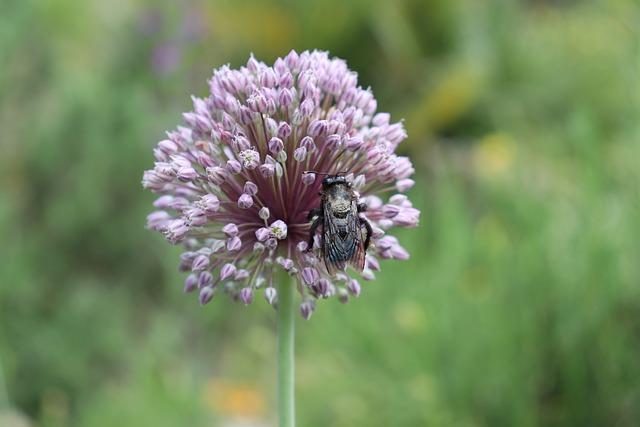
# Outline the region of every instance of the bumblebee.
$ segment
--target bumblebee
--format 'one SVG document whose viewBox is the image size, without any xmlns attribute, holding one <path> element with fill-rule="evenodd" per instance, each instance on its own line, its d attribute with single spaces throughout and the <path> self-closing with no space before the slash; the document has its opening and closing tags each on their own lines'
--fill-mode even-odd
<svg viewBox="0 0 640 427">
<path fill-rule="evenodd" d="M 345 176 L 339 174 L 326 176 L 322 181 L 321 202 L 320 206 L 309 211 L 307 220 L 312 221 L 308 244 L 308 251 L 312 250 L 315 236 L 318 228 L 322 224 L 321 252 L 328 271 L 332 274 L 337 270 L 344 270 L 348 264 L 360 272 L 364 269 L 366 252 L 369 246 L 373 228 L 365 218 L 361 218 L 359 214 L 366 210 L 366 205 L 358 202 L 358 197 Z"/>
</svg>

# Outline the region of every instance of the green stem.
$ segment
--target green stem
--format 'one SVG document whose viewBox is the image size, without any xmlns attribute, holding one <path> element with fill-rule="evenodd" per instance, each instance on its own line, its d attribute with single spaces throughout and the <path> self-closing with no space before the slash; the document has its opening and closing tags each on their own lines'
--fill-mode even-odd
<svg viewBox="0 0 640 427">
<path fill-rule="evenodd" d="M 295 333 L 294 320 L 294 305 L 295 283 L 287 276 L 282 275 L 279 281 L 277 291 L 277 382 L 279 425 L 281 427 L 295 427 L 294 381 L 294 337 Z"/>
</svg>

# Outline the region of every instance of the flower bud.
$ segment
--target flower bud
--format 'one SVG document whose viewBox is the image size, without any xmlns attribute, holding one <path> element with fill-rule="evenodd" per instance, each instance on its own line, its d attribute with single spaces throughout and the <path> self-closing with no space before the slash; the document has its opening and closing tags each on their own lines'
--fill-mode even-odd
<svg viewBox="0 0 640 427">
<path fill-rule="evenodd" d="M 169 140 L 162 140 L 157 144 L 157 148 L 167 155 L 169 156 L 178 152 L 179 148 L 177 144 L 173 141 Z"/>
<path fill-rule="evenodd" d="M 331 286 L 331 282 L 325 278 L 321 278 L 314 284 L 310 286 L 313 291 L 318 297 L 325 298 L 329 296 Z"/>
<path fill-rule="evenodd" d="M 280 122 L 280 123 L 277 129 L 277 133 L 278 137 L 282 140 L 284 140 L 290 136 L 292 132 L 291 126 L 286 122 Z"/>
<path fill-rule="evenodd" d="M 382 209 L 382 213 L 388 218 L 392 218 L 399 214 L 401 210 L 399 206 L 391 204 L 385 204 Z"/>
<path fill-rule="evenodd" d="M 331 151 L 337 150 L 340 146 L 342 137 L 338 134 L 331 134 L 326 137 L 325 142 L 325 149 Z"/>
<path fill-rule="evenodd" d="M 234 275 L 234 280 L 239 281 L 243 280 L 249 277 L 250 275 L 249 271 L 245 269 L 238 269 Z"/>
<path fill-rule="evenodd" d="M 227 250 L 231 252 L 234 251 L 238 251 L 241 247 L 242 243 L 240 238 L 237 236 L 233 236 L 227 240 L 226 246 Z"/>
<path fill-rule="evenodd" d="M 345 141 L 345 147 L 351 151 L 355 151 L 359 149 L 363 144 L 363 140 L 361 136 L 357 136 L 349 138 Z"/>
<path fill-rule="evenodd" d="M 148 215 L 146 223 L 148 228 L 152 230 L 157 230 L 159 231 L 165 228 L 171 217 L 166 211 L 155 211 Z"/>
<path fill-rule="evenodd" d="M 277 292 L 275 288 L 271 286 L 270 286 L 266 288 L 265 289 L 264 294 L 265 298 L 270 305 L 273 305 L 276 300 L 277 296 Z"/>
<path fill-rule="evenodd" d="M 394 259 L 402 260 L 406 260 L 409 259 L 409 253 L 402 247 L 398 244 L 396 244 L 390 249 L 391 255 L 392 255 Z"/>
<path fill-rule="evenodd" d="M 222 281 L 234 275 L 236 271 L 236 267 L 235 265 L 230 263 L 227 263 L 222 266 L 220 273 L 220 280 Z"/>
<path fill-rule="evenodd" d="M 243 304 L 248 305 L 253 301 L 253 291 L 251 287 L 245 287 L 241 289 L 240 294 L 240 300 L 241 300 Z"/>
<path fill-rule="evenodd" d="M 266 163 L 264 164 L 263 164 L 259 167 L 259 171 L 264 178 L 268 178 L 272 177 L 275 173 L 275 164 Z"/>
<path fill-rule="evenodd" d="M 198 175 L 196 171 L 191 167 L 182 167 L 178 169 L 177 174 L 178 179 L 184 182 L 188 182 L 194 180 Z"/>
<path fill-rule="evenodd" d="M 249 71 L 255 74 L 260 70 L 260 62 L 256 60 L 252 53 L 247 63 L 247 67 Z"/>
<path fill-rule="evenodd" d="M 204 305 L 211 301 L 214 295 L 214 289 L 210 286 L 205 286 L 207 287 L 203 287 L 200 291 L 199 297 L 199 301 L 201 305 Z"/>
<path fill-rule="evenodd" d="M 395 194 L 389 198 L 389 203 L 393 205 L 405 207 L 411 207 L 411 205 L 408 201 L 408 197 L 406 195 L 402 194 Z M 409 203 L 408 205 L 407 202 Z"/>
<path fill-rule="evenodd" d="M 222 229 L 222 230 L 227 236 L 232 237 L 237 235 L 238 233 L 238 228 L 236 224 L 232 223 L 227 223 Z"/>
<path fill-rule="evenodd" d="M 253 195 L 257 194 L 258 190 L 258 186 L 254 183 L 250 181 L 246 181 L 244 185 L 244 193 L 251 195 Z"/>
<path fill-rule="evenodd" d="M 259 213 L 258 214 L 261 219 L 266 220 L 270 217 L 270 212 L 268 208 L 266 207 L 262 207 L 259 211 Z"/>
<path fill-rule="evenodd" d="M 361 289 L 360 285 L 358 281 L 354 279 L 351 279 L 347 284 L 347 289 L 353 296 L 357 297 L 361 294 Z"/>
<path fill-rule="evenodd" d="M 211 167 L 215 164 L 213 160 L 208 154 L 202 151 L 197 151 L 196 156 L 197 163 L 204 168 Z"/>
<path fill-rule="evenodd" d="M 195 274 L 191 274 L 185 279 L 183 291 L 186 293 L 194 291 L 198 286 L 198 279 L 196 275 Z"/>
<path fill-rule="evenodd" d="M 194 258 L 192 266 L 192 271 L 196 272 L 197 271 L 201 271 L 207 268 L 210 264 L 209 257 L 203 255 L 199 255 Z"/>
<path fill-rule="evenodd" d="M 309 286 L 315 284 L 319 279 L 319 275 L 318 271 L 314 268 L 310 267 L 305 267 L 302 271 L 302 278 L 305 284 Z"/>
<path fill-rule="evenodd" d="M 206 214 L 203 210 L 196 207 L 189 207 L 183 211 L 184 213 L 184 217 L 188 225 L 197 227 L 205 224 L 208 222 Z"/>
<path fill-rule="evenodd" d="M 310 117 L 313 112 L 315 108 L 315 106 L 312 100 L 310 99 L 306 99 L 300 104 L 300 108 L 299 110 L 302 116 L 305 117 Z"/>
<path fill-rule="evenodd" d="M 300 304 L 300 313 L 305 320 L 309 320 L 311 316 L 315 310 L 315 302 L 312 300 L 306 300 Z"/>
<path fill-rule="evenodd" d="M 294 261 L 288 258 L 277 257 L 279 258 L 275 261 L 286 271 L 287 271 L 291 270 L 294 266 Z"/>
<path fill-rule="evenodd" d="M 207 177 L 209 181 L 217 185 L 223 184 L 226 178 L 227 170 L 221 167 L 217 166 L 214 166 L 206 168 Z"/>
<path fill-rule="evenodd" d="M 230 173 L 235 174 L 237 174 L 241 172 L 242 168 L 242 166 L 238 161 L 234 160 L 228 160 L 226 163 L 227 169 Z"/>
<path fill-rule="evenodd" d="M 273 69 L 271 68 L 266 68 L 262 73 L 260 79 L 260 84 L 263 86 L 271 88 L 275 86 L 277 81 L 277 78 L 275 73 Z"/>
<path fill-rule="evenodd" d="M 414 186 L 415 182 L 414 180 L 407 178 L 399 180 L 396 183 L 396 187 L 397 191 L 402 192 L 408 191 L 408 190 Z"/>
<path fill-rule="evenodd" d="M 273 235 L 272 231 L 269 228 L 263 227 L 255 231 L 255 234 L 256 238 L 259 242 L 263 242 L 265 241 Z"/>
<path fill-rule="evenodd" d="M 212 282 L 213 278 L 212 274 L 208 271 L 203 271 L 199 273 L 197 283 L 197 287 L 201 289 L 202 288 L 208 285 Z"/>
<path fill-rule="evenodd" d="M 273 238 L 269 238 L 265 243 L 265 247 L 270 250 L 274 250 L 277 248 L 278 242 L 277 244 L 277 239 Z"/>
<path fill-rule="evenodd" d="M 285 151 L 280 151 L 276 156 L 276 160 L 281 163 L 283 163 L 287 161 L 287 152 Z M 276 164 L 276 175 L 278 176 L 282 176 L 282 166 L 278 164 Z"/>
<path fill-rule="evenodd" d="M 366 259 L 366 266 L 372 270 L 375 271 L 380 271 L 380 266 L 378 260 L 372 255 L 367 254 Z"/>
<path fill-rule="evenodd" d="M 274 99 L 269 99 L 268 98 L 267 103 L 266 113 L 270 115 L 274 115 L 277 109 Z"/>
<path fill-rule="evenodd" d="M 164 234 L 167 239 L 168 240 L 173 243 L 178 243 L 184 239 L 188 231 L 188 227 L 183 219 L 176 219 L 168 222 L 167 226 L 163 228 Z"/>
<path fill-rule="evenodd" d="M 287 55 L 285 58 L 285 62 L 289 69 L 293 71 L 297 71 L 299 67 L 299 56 L 297 52 L 293 50 L 291 50 Z"/>
<path fill-rule="evenodd" d="M 216 253 L 221 251 L 221 250 L 225 248 L 225 242 L 224 240 L 216 239 L 211 239 L 209 242 L 210 250 L 211 248 L 212 253 Z"/>
<path fill-rule="evenodd" d="M 316 150 L 316 147 L 313 139 L 309 136 L 304 136 L 300 142 L 300 147 L 304 147 L 307 151 L 308 152 L 312 152 Z"/>
<path fill-rule="evenodd" d="M 164 209 L 168 208 L 173 200 L 173 196 L 169 195 L 165 195 L 160 197 L 153 202 L 153 206 L 160 209 Z"/>
<path fill-rule="evenodd" d="M 276 155 L 282 151 L 284 147 L 283 141 L 279 138 L 278 137 L 275 137 L 271 138 L 268 144 L 269 149 L 271 153 L 276 154 Z"/>
<path fill-rule="evenodd" d="M 315 182 L 316 176 L 314 173 L 303 173 L 302 178 L 303 184 L 307 185 L 307 186 L 311 185 Z"/>
<path fill-rule="evenodd" d="M 206 214 L 211 215 L 215 213 L 219 210 L 220 204 L 219 200 L 215 195 L 211 194 L 207 194 L 202 196 L 200 200 L 196 203 Z"/>
<path fill-rule="evenodd" d="M 365 268 L 361 274 L 361 277 L 365 280 L 370 281 L 375 280 L 375 275 L 370 269 L 366 268 Z"/>
<path fill-rule="evenodd" d="M 294 79 L 292 75 L 289 71 L 284 71 L 281 75 L 278 82 L 279 87 L 284 88 L 290 88 L 293 84 Z"/>
<path fill-rule="evenodd" d="M 287 88 L 283 88 L 280 92 L 278 100 L 280 105 L 285 108 L 292 104 L 293 98 L 293 94 L 291 90 Z"/>
<path fill-rule="evenodd" d="M 178 211 L 183 211 L 188 208 L 190 204 L 188 200 L 182 197 L 174 197 L 174 199 L 170 202 L 169 207 L 171 209 Z"/>
<path fill-rule="evenodd" d="M 320 135 L 324 133 L 326 129 L 326 120 L 314 120 L 309 124 L 307 132 L 309 133 L 307 134 L 313 138 L 317 138 Z"/>
<path fill-rule="evenodd" d="M 302 147 L 298 147 L 294 152 L 294 159 L 298 162 L 302 162 L 306 159 L 307 153 L 307 152 L 306 148 Z"/>
<path fill-rule="evenodd" d="M 373 117 L 372 122 L 374 126 L 380 126 L 378 127 L 384 126 L 389 124 L 390 117 L 390 113 L 378 113 Z"/>
<path fill-rule="evenodd" d="M 301 112 L 299 108 L 295 109 L 291 117 L 291 124 L 295 127 L 296 127 L 300 126 L 303 122 L 305 118 Z"/>
<path fill-rule="evenodd" d="M 248 209 L 253 206 L 253 199 L 249 194 L 243 193 L 239 198 L 237 203 L 240 208 L 244 209 Z"/>
<path fill-rule="evenodd" d="M 239 110 L 239 117 L 240 121 L 243 125 L 247 125 L 251 124 L 253 120 L 252 115 L 252 111 L 248 108 L 246 106 L 242 105 Z"/>
</svg>

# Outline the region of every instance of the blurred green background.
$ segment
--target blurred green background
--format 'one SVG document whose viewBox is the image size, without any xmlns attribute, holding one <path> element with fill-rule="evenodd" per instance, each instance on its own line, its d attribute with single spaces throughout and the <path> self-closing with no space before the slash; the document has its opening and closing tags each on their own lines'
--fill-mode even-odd
<svg viewBox="0 0 640 427">
<path fill-rule="evenodd" d="M 159 1 L 5 0 L 0 3 L 0 287 L 0 426 L 5 427 L 274 426 L 274 312 L 262 301 L 246 308 L 220 297 L 204 308 L 182 294 L 182 276 L 177 270 L 179 250 L 143 227 L 154 196 L 140 188 L 142 171 L 152 166 L 152 147 L 191 105 L 189 94 L 205 95 L 212 68 L 227 63 L 242 65 L 251 51 L 267 63 L 292 49 L 320 48 L 346 59 L 364 86 L 372 86 L 380 107 L 405 120 L 410 138 L 400 149 L 416 163 L 418 185 L 409 194 L 423 213 L 419 229 L 397 233 L 412 255 L 411 261 L 385 263 L 377 281 L 365 284 L 362 297 L 344 306 L 335 301 L 322 302 L 311 321 L 297 324 L 297 405 L 299 426 L 640 426 L 640 3 L 631 1 L 483 1 L 471 0 L 335 1 Z"/>
</svg>

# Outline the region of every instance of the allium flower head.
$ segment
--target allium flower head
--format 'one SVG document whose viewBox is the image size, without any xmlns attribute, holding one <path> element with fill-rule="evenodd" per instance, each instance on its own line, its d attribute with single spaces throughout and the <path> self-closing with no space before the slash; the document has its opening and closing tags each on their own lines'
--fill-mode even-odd
<svg viewBox="0 0 640 427">
<path fill-rule="evenodd" d="M 373 226 L 372 240 L 360 278 L 371 281 L 380 268 L 379 259 L 408 259 L 409 253 L 386 231 L 395 226 L 412 227 L 418 224 L 419 212 L 402 192 L 411 188 L 414 169 L 409 159 L 395 154 L 396 147 L 407 135 L 401 122 L 391 123 L 389 113 L 377 113 L 377 103 L 370 90 L 357 87 L 357 74 L 349 70 L 343 60 L 330 58 L 326 52 L 292 52 L 268 66 L 252 57 L 239 71 L 226 66 L 216 69 L 209 83 L 210 95 L 203 99 L 193 97 L 193 110 L 183 114 L 185 125 L 171 132 L 154 149 L 155 167 L 143 173 L 143 186 L 160 195 L 154 204 L 157 209 L 147 217 L 148 228 L 161 232 L 166 239 L 185 248 L 180 260 L 180 270 L 188 272 L 184 288 L 186 292 L 198 290 L 200 303 L 205 304 L 220 290 L 230 294 L 234 300 L 250 305 L 259 289 L 270 304 L 278 302 L 274 285 L 277 269 L 297 278 L 302 296 L 300 310 L 303 317 L 309 318 L 316 306 L 315 299 L 337 296 L 342 302 L 360 295 L 361 285 L 350 271 L 329 274 L 319 250 L 321 235 L 316 236 L 314 248 L 307 250 L 310 225 L 307 216 L 311 209 L 319 207 L 323 175 L 347 171 L 347 178 L 368 210 L 362 214 Z"/>
</svg>

